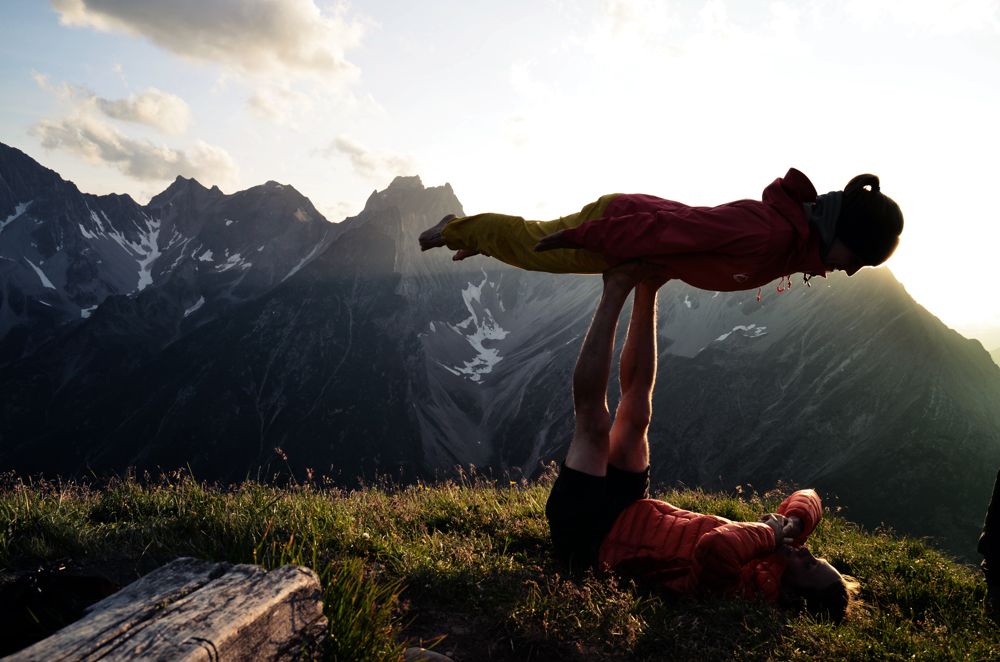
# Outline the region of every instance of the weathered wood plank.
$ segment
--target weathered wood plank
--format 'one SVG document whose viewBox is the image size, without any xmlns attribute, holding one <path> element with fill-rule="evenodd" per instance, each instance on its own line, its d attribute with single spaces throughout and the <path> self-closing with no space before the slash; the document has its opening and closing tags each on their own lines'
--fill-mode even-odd
<svg viewBox="0 0 1000 662">
<path fill-rule="evenodd" d="M 304 637 L 313 637 L 325 628 L 318 577 L 310 569 L 289 565 L 267 573 L 257 566 L 216 563 L 182 558 L 152 573 L 91 607 L 85 618 L 3 661 L 136 660 L 175 660 L 270 659 L 295 658 L 295 646 Z"/>
</svg>

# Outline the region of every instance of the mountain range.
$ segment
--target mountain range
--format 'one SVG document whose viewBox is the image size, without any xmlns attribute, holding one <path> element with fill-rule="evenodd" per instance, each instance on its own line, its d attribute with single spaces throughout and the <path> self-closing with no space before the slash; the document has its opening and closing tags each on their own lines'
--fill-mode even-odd
<svg viewBox="0 0 1000 662">
<path fill-rule="evenodd" d="M 0 469 L 71 476 L 188 467 L 199 478 L 223 481 L 314 471 L 346 485 L 380 476 L 401 480 L 452 476 L 456 464 L 529 479 L 564 454 L 572 429 L 570 375 L 600 289 L 600 278 L 519 272 L 482 256 L 454 264 L 444 250 L 419 253 L 416 236 L 447 213 L 463 213 L 452 186 L 425 187 L 418 177 L 400 177 L 370 197 L 360 214 L 331 224 L 293 187 L 272 182 L 230 195 L 181 177 L 144 206 L 125 196 L 89 196 L 14 148 L 0 146 Z M 1000 458 L 1000 369 L 979 343 L 957 334 L 915 302 L 887 268 L 761 291 L 716 294 L 669 282 L 661 293 L 660 366 L 650 438 L 656 482 L 728 490 L 749 484 L 763 490 L 778 483 L 815 486 L 858 521 L 932 538 L 954 553 L 971 556 Z"/>
</svg>

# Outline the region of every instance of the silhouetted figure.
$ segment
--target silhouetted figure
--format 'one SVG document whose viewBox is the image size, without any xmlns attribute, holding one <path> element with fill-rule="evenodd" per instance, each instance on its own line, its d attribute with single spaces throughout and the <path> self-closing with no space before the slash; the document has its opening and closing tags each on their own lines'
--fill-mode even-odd
<svg viewBox="0 0 1000 662">
<path fill-rule="evenodd" d="M 819 195 L 807 177 L 794 168 L 764 189 L 761 200 L 741 200 L 713 207 L 699 207 L 643 194 L 609 194 L 573 213 L 551 221 L 529 221 L 517 216 L 489 213 L 465 217 L 445 216 L 438 224 L 422 233 L 419 240 L 422 251 L 445 246 L 455 251 L 455 261 L 482 253 L 522 269 L 556 273 L 601 273 L 622 262 L 638 259 L 654 266 L 661 278 L 681 280 L 698 288 L 715 291 L 750 290 L 791 274 L 822 275 L 837 268 L 851 275 L 864 266 L 881 264 L 895 251 L 904 223 L 899 206 L 880 191 L 879 177 L 870 174 L 858 175 L 842 190 Z"/>
<path fill-rule="evenodd" d="M 978 551 L 983 557 L 981 567 L 987 586 L 986 611 L 995 620 L 1000 621 L 1000 471 L 998 472 L 991 499 L 984 522 L 984 526 L 978 544 Z"/>
</svg>

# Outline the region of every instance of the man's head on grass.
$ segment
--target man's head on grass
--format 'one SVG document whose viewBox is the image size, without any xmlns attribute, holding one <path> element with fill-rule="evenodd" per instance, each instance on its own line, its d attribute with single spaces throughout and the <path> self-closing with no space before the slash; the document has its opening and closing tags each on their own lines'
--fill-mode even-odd
<svg viewBox="0 0 1000 662">
<path fill-rule="evenodd" d="M 859 584 L 851 578 L 843 575 L 825 559 L 814 557 L 806 547 L 793 547 L 785 545 L 781 548 L 786 561 L 785 571 L 782 577 L 782 605 L 804 609 L 817 618 L 825 618 L 837 623 L 841 622 L 847 614 L 853 597 L 858 593 Z"/>
</svg>

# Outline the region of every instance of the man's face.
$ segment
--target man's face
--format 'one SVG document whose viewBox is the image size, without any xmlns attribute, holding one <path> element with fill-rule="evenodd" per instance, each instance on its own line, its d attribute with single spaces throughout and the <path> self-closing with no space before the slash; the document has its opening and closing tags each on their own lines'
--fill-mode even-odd
<svg viewBox="0 0 1000 662">
<path fill-rule="evenodd" d="M 836 581 L 842 581 L 841 574 L 825 560 L 814 557 L 806 547 L 795 548 L 786 546 L 783 550 L 786 561 L 786 567 L 785 572 L 788 579 L 795 585 L 802 588 L 822 589 Z"/>
</svg>

